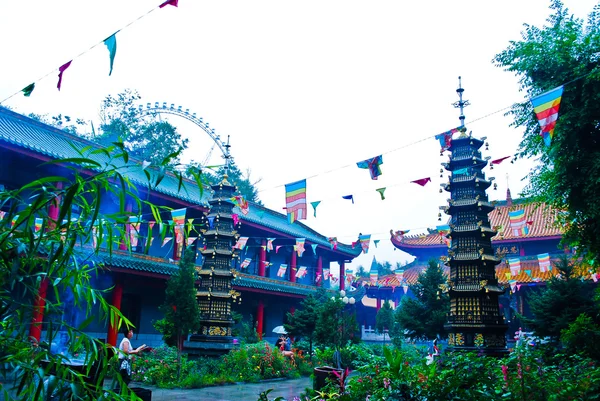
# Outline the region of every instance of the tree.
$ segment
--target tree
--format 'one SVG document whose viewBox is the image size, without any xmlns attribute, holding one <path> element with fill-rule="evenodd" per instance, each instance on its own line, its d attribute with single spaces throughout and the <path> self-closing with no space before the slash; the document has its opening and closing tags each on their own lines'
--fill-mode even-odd
<svg viewBox="0 0 600 401">
<path fill-rule="evenodd" d="M 165 293 L 165 300 L 159 309 L 166 315 L 163 320 L 158 324 L 166 342 L 174 342 L 178 350 L 178 374 L 180 373 L 181 365 L 181 353 L 184 339 L 192 332 L 196 330 L 200 327 L 200 310 L 196 298 L 196 288 L 195 253 L 191 248 L 186 250 L 179 264 L 179 268 L 176 273 L 171 276 L 168 281 Z"/>
<path fill-rule="evenodd" d="M 415 296 L 415 298 L 403 297 L 402 301 L 396 311 L 395 316 L 395 321 L 406 334 L 405 335 L 410 338 L 422 338 L 433 339 L 444 332 L 444 326 L 449 308 L 449 295 L 441 292 L 439 286 L 445 283 L 445 278 L 442 270 L 439 266 L 437 261 L 433 259 L 429 261 L 428 267 L 424 272 L 420 274 L 416 283 L 409 287 Z"/>
<path fill-rule="evenodd" d="M 150 162 L 154 165 L 158 165 L 170 155 L 185 150 L 188 144 L 188 140 L 181 137 L 176 128 L 168 122 L 164 121 L 150 120 L 143 118 L 137 106 L 141 97 L 137 91 L 128 89 L 114 96 L 109 95 L 103 100 L 100 111 L 101 122 L 100 127 L 100 134 L 90 139 L 105 146 L 117 141 L 123 141 L 130 152 L 130 156 L 139 160 Z M 179 158 L 171 158 L 170 165 L 179 164 Z"/>
<path fill-rule="evenodd" d="M 262 180 L 260 179 L 253 182 L 251 178 L 251 170 L 247 169 L 245 174 L 240 170 L 232 157 L 231 156 L 227 173 L 229 182 L 236 185 L 238 192 L 243 196 L 245 200 L 263 205 L 258 196 L 258 190 L 255 186 Z M 193 162 L 188 166 L 187 171 L 202 171 L 210 185 L 217 185 L 221 180 L 225 173 L 225 166 L 220 166 L 215 173 L 209 169 L 203 169 L 199 163 Z"/>
<path fill-rule="evenodd" d="M 382 306 L 379 310 L 376 315 L 376 330 L 380 333 L 384 333 L 384 343 L 385 339 L 386 332 L 391 335 L 394 331 L 394 313 L 391 307 L 389 300 L 385 300 Z"/>
<path fill-rule="evenodd" d="M 539 157 L 540 162 L 530 174 L 530 183 L 523 193 L 536 201 L 542 201 L 565 213 L 559 216 L 559 223 L 565 230 L 562 241 L 576 247 L 588 261 L 600 259 L 600 243 L 597 239 L 597 234 L 600 230 L 600 208 L 597 201 L 600 197 L 600 145 L 600 110 L 597 106 L 600 102 L 600 71 L 598 67 L 600 35 L 600 6 L 596 6 L 588 17 L 587 23 L 570 15 L 560 0 L 553 0 L 550 8 L 554 11 L 542 28 L 525 24 L 521 40 L 511 42 L 506 49 L 496 55 L 493 61 L 496 65 L 516 74 L 519 79 L 520 89 L 530 98 L 565 84 L 559 116 L 550 148 L 545 146 L 539 133 L 540 128 L 530 102 L 515 104 L 508 114 L 513 116 L 513 127 L 524 127 L 525 131 L 518 155 L 522 157 Z"/>
<path fill-rule="evenodd" d="M 321 345 L 334 347 L 338 349 L 349 341 L 355 340 L 355 334 L 358 330 L 355 314 L 347 310 L 345 305 L 340 298 L 332 297 L 334 298 L 327 299 L 323 302 L 318 315 L 315 328 L 315 338 Z"/>
<path fill-rule="evenodd" d="M 531 328 L 538 336 L 543 337 L 549 336 L 554 341 L 558 341 L 562 330 L 567 329 L 581 314 L 586 313 L 590 316 L 595 316 L 594 310 L 593 295 L 590 286 L 582 281 L 575 264 L 564 254 L 559 261 L 553 265 L 559 272 L 561 278 L 553 277 L 541 292 L 532 294 L 528 302 L 533 318 L 520 317 L 527 327 Z"/>
<path fill-rule="evenodd" d="M 289 335 L 305 338 L 309 343 L 309 354 L 312 355 L 313 346 L 313 342 L 315 338 L 315 330 L 321 304 L 316 295 L 309 294 L 301 303 L 298 309 L 293 314 L 289 312 L 286 314 L 287 322 L 284 326 Z"/>
<path fill-rule="evenodd" d="M 102 151 L 104 158 L 98 158 L 94 150 L 78 151 L 79 157 L 51 162 L 62 165 L 67 170 L 62 177 L 55 176 L 39 178 L 17 189 L 0 191 L 0 203 L 3 212 L 0 227 L 0 365 L 2 374 L 8 372 L 15 375 L 14 383 L 19 383 L 14 398 L 7 394 L 6 380 L 0 381 L 0 390 L 6 398 L 21 400 L 39 399 L 45 393 L 43 364 L 49 364 L 65 392 L 70 392 L 74 399 L 96 399 L 104 393 L 111 399 L 129 399 L 129 394 L 123 396 L 84 381 L 84 375 L 63 364 L 65 356 L 51 351 L 50 346 L 57 333 L 57 327 L 67 331 L 70 342 L 69 352 L 85 352 L 87 366 L 98 366 L 98 377 L 103 377 L 114 368 L 109 362 L 107 349 L 104 344 L 83 331 L 92 318 L 104 319 L 106 323 L 117 322 L 131 326 L 130 322 L 113 306 L 106 301 L 103 291 L 93 288 L 92 279 L 104 268 L 88 262 L 99 251 L 100 243 L 93 249 L 80 247 L 79 243 L 90 243 L 96 227 L 109 253 L 123 239 L 128 238 L 120 227 L 127 223 L 130 215 L 125 209 L 126 196 L 138 205 L 142 204 L 127 174 L 130 168 L 126 161 L 128 157 L 123 144 L 118 143 Z M 43 282 L 53 287 L 54 299 L 46 298 L 45 312 L 50 320 L 47 329 L 48 342 L 32 344 L 28 334 L 32 316 L 37 310 L 34 301 Z M 66 293 L 72 294 L 76 306 L 81 308 L 90 318 L 78 326 L 63 318 L 61 301 Z M 101 207 L 108 194 L 119 199 L 117 210 L 107 214 L 102 213 Z M 50 207 L 58 204 L 60 208 L 58 218 L 51 217 Z M 160 213 L 159 207 L 146 202 L 147 206 Z M 43 222 L 39 230 L 34 228 L 39 217 Z M 100 315 L 94 310 L 93 305 L 99 306 Z M 98 224 L 103 221 L 109 221 L 115 224 Z"/>
</svg>

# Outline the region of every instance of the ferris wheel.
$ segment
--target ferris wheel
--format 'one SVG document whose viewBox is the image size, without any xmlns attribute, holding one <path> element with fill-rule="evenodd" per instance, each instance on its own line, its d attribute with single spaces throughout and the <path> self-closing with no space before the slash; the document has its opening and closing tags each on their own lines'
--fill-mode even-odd
<svg viewBox="0 0 600 401">
<path fill-rule="evenodd" d="M 221 156 L 225 161 L 224 165 L 227 173 L 231 159 L 229 139 L 229 134 L 226 142 L 222 139 L 220 135 L 215 133 L 215 129 L 210 127 L 209 123 L 204 121 L 202 117 L 198 117 L 195 112 L 191 113 L 189 108 L 184 109 L 182 105 L 176 106 L 172 102 L 169 107 L 166 102 L 162 102 L 162 106 L 159 102 L 154 102 L 154 106 L 150 101 L 145 106 L 141 104 L 138 107 L 138 112 L 143 116 L 157 116 L 160 118 L 160 114 L 165 114 L 177 116 L 185 119 L 201 129 L 212 139 L 212 144 L 201 162 L 201 167 L 207 167 L 215 149 L 215 147 L 219 149 Z"/>
</svg>

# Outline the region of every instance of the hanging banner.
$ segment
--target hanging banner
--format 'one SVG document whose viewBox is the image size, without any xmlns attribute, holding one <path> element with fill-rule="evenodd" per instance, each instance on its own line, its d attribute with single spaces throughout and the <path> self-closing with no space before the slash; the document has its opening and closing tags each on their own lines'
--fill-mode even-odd
<svg viewBox="0 0 600 401">
<path fill-rule="evenodd" d="M 277 238 L 267 238 L 267 242 L 266 247 L 267 252 L 269 252 L 273 250 L 273 241 Z"/>
<path fill-rule="evenodd" d="M 286 210 L 289 222 L 291 224 L 298 220 L 305 220 L 307 216 L 306 191 L 306 179 L 302 180 L 285 185 L 286 206 Z"/>
<path fill-rule="evenodd" d="M 244 269 L 248 267 L 250 264 L 252 260 L 251 258 L 245 258 L 240 265 L 240 269 Z"/>
<path fill-rule="evenodd" d="M 131 248 L 134 248 L 138 246 L 139 232 L 141 223 L 139 217 L 130 216 L 129 219 L 129 232 Z"/>
<path fill-rule="evenodd" d="M 512 276 L 517 276 L 520 272 L 520 267 L 521 267 L 520 263 L 520 259 L 507 259 L 507 260 L 511 273 Z"/>
<path fill-rule="evenodd" d="M 307 268 L 304 266 L 300 266 L 296 274 L 296 278 L 301 278 L 305 276 L 307 272 Z"/>
<path fill-rule="evenodd" d="M 327 269 L 323 269 L 323 278 L 324 280 L 328 280 L 330 276 L 330 269 L 326 268 Z"/>
<path fill-rule="evenodd" d="M 442 133 L 435 136 L 435 139 L 439 141 L 441 148 L 442 152 L 449 149 L 451 145 L 452 137 L 453 134 L 459 132 L 460 128 L 461 127 L 458 127 Z"/>
<path fill-rule="evenodd" d="M 526 223 L 525 212 L 523 209 L 509 212 L 510 224 L 513 235 L 517 237 L 527 235 L 529 232 L 529 230 Z"/>
<path fill-rule="evenodd" d="M 550 257 L 548 253 L 543 253 L 545 254 L 539 254 L 538 256 L 538 260 L 540 272 L 545 272 L 550 271 Z"/>
<path fill-rule="evenodd" d="M 368 253 L 368 249 L 369 249 L 371 235 L 370 234 L 368 235 L 359 235 L 359 241 L 361 245 L 362 250 L 364 254 Z"/>
<path fill-rule="evenodd" d="M 237 195 L 230 199 L 234 202 L 234 204 L 241 210 L 242 214 L 247 215 L 249 212 L 249 205 L 242 195 Z"/>
<path fill-rule="evenodd" d="M 557 120 L 564 87 L 561 84 L 561 86 L 530 99 L 540 126 L 541 130 L 540 134 L 543 138 L 545 145 L 550 146 L 554 133 L 555 126 Z"/>
<path fill-rule="evenodd" d="M 296 244 L 294 248 L 296 250 L 298 257 L 302 257 L 303 254 L 305 250 L 304 246 L 305 244 L 305 238 L 297 238 L 296 240 Z"/>
<path fill-rule="evenodd" d="M 281 264 L 278 270 L 277 275 L 279 277 L 284 277 L 285 273 L 286 275 L 287 268 L 287 264 Z"/>
<path fill-rule="evenodd" d="M 244 249 L 249 238 L 250 237 L 239 237 L 239 238 L 236 243 L 233 247 L 235 249 L 243 250 Z"/>
</svg>

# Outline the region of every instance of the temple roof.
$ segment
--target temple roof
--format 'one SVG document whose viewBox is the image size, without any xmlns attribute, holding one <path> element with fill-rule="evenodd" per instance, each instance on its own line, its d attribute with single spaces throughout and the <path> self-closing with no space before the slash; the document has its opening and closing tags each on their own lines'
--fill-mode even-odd
<svg viewBox="0 0 600 401">
<path fill-rule="evenodd" d="M 504 261 L 496 267 L 496 276 L 500 284 L 507 285 L 509 280 L 516 280 L 518 284 L 523 284 L 547 281 L 558 274 L 558 270 L 554 266 L 550 272 L 541 272 L 539 268 L 537 257 L 529 258 L 521 257 L 521 267 L 518 275 L 508 278 L 507 274 L 511 275 L 511 271 Z M 368 286 L 393 287 L 399 287 L 403 284 L 413 285 L 417 282 L 419 274 L 423 273 L 427 269 L 427 265 L 421 264 L 416 264 L 405 269 L 403 273 L 403 283 L 399 282 L 395 274 L 379 277 L 376 284 L 371 283 L 369 277 L 362 277 L 357 280 L 358 284 L 364 282 Z M 589 268 L 585 267 L 581 271 L 585 280 L 591 280 L 591 276 L 589 272 Z M 450 269 L 448 266 L 443 266 L 444 275 L 448 277 Z M 551 261 L 553 265 L 558 259 L 554 258 Z"/>
<path fill-rule="evenodd" d="M 95 149 L 103 147 L 95 143 L 45 124 L 30 118 L 0 107 L 0 140 L 13 145 L 52 159 L 82 157 L 71 145 L 80 150 L 86 148 Z M 299 221 L 289 224 L 287 216 L 249 201 L 249 215 L 244 215 L 236 209 L 241 220 L 251 222 L 296 238 L 305 238 L 309 242 L 315 243 L 331 250 L 327 238 Z M 210 189 L 206 188 L 201 196 L 195 181 L 184 179 L 184 187 L 179 191 L 179 179 L 171 174 L 166 174 L 164 179 L 154 190 L 174 198 L 201 205 L 206 205 L 211 193 Z M 128 164 L 139 167 L 128 170 L 127 174 L 133 183 L 146 186 L 148 181 L 139 161 L 131 160 Z M 361 251 L 360 247 L 354 249 L 349 245 L 338 243 L 337 252 L 352 258 L 358 256 Z M 89 155 L 89 158 L 97 161 L 102 164 L 108 161 L 107 155 L 99 153 Z M 123 162 L 120 158 L 116 163 Z"/>
<path fill-rule="evenodd" d="M 516 199 L 510 205 L 505 201 L 495 201 L 496 209 L 489 213 L 490 227 L 498 231 L 498 234 L 492 238 L 492 242 L 505 241 L 517 241 L 525 239 L 562 236 L 562 232 L 560 228 L 556 223 L 557 212 L 553 209 L 543 203 L 528 203 L 524 200 Z M 400 243 L 392 237 L 392 242 L 398 249 L 409 249 L 413 247 L 446 246 L 442 237 L 438 232 L 418 235 L 406 235 Z M 510 228 L 510 221 L 508 212 L 524 209 L 529 233 L 525 235 L 515 236 Z"/>
</svg>

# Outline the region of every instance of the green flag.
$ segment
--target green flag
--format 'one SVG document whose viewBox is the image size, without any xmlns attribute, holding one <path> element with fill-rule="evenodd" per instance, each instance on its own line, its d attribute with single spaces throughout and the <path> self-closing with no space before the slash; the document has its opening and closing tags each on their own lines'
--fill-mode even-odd
<svg viewBox="0 0 600 401">
<path fill-rule="evenodd" d="M 376 189 L 376 191 L 380 193 L 381 199 L 382 200 L 386 199 L 385 198 L 384 193 L 386 189 L 386 187 L 384 187 L 382 188 Z"/>
<path fill-rule="evenodd" d="M 23 94 L 25 97 L 29 97 L 33 91 L 35 87 L 35 83 L 33 83 L 27 86 L 23 89 L 22 90 Z"/>
</svg>

